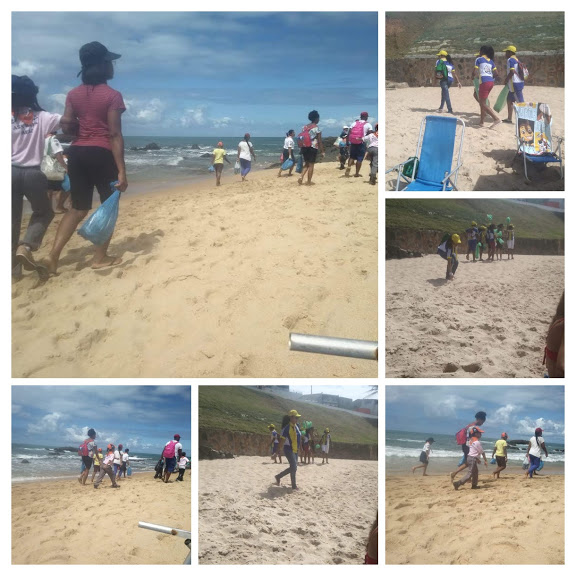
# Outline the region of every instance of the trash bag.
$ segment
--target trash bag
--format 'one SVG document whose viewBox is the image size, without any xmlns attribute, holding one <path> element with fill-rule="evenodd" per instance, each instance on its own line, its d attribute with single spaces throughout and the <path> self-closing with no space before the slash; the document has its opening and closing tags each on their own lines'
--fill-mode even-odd
<svg viewBox="0 0 576 576">
<path fill-rule="evenodd" d="M 209 169 L 207 169 L 211 172 L 214 172 L 215 170 L 214 165 L 210 165 Z"/>
<path fill-rule="evenodd" d="M 545 461 L 541 460 L 539 465 L 537 469 L 535 470 L 539 471 L 543 469 L 542 468 L 544 467 L 544 462 Z"/>
<path fill-rule="evenodd" d="M 496 458 L 492 458 L 490 462 L 490 464 L 494 465 L 495 464 L 497 463 Z"/>
<path fill-rule="evenodd" d="M 66 173 L 64 176 L 61 187 L 64 192 L 69 192 L 70 190 L 70 182 L 68 174 Z"/>
<path fill-rule="evenodd" d="M 285 161 L 284 161 L 281 167 L 282 170 L 287 170 L 291 168 L 294 164 L 294 161 L 290 158 L 289 158 Z"/>
<path fill-rule="evenodd" d="M 132 475 L 132 471 L 131 466 L 128 466 L 126 471 L 127 475 L 127 476 L 131 476 Z"/>
<path fill-rule="evenodd" d="M 78 231 L 81 236 L 96 245 L 101 245 L 105 243 L 112 237 L 117 219 L 118 215 L 120 192 L 116 190 L 87 220 Z"/>
<path fill-rule="evenodd" d="M 526 456 L 523 461 L 522 467 L 525 471 L 526 470 L 528 469 L 530 465 L 530 461 L 528 457 Z"/>
<path fill-rule="evenodd" d="M 297 164 L 295 170 L 297 173 L 301 173 L 303 169 L 303 158 L 301 154 L 298 159 Z"/>
<path fill-rule="evenodd" d="M 241 169 L 241 166 L 239 160 L 237 160 L 234 166 L 234 174 L 239 174 Z"/>
</svg>

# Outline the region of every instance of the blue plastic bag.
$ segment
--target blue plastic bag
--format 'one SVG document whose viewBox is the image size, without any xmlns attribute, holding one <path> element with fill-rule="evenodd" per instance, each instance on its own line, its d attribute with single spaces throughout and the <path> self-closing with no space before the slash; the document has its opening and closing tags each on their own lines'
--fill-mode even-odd
<svg viewBox="0 0 576 576">
<path fill-rule="evenodd" d="M 67 173 L 65 173 L 64 178 L 62 182 L 61 187 L 64 192 L 69 192 L 70 190 L 70 182 L 69 177 Z"/>
<path fill-rule="evenodd" d="M 462 464 L 466 463 L 466 455 L 463 454 L 462 457 L 459 462 L 458 465 L 459 466 L 464 465 Z"/>
<path fill-rule="evenodd" d="M 116 188 L 115 191 L 86 221 L 78 231 L 81 236 L 96 245 L 101 245 L 107 242 L 112 236 L 118 216 L 120 192 Z"/>
<path fill-rule="evenodd" d="M 296 166 L 295 170 L 297 173 L 301 173 L 303 169 L 303 159 L 302 155 L 300 155 Z"/>
<path fill-rule="evenodd" d="M 496 458 L 492 458 L 490 462 L 490 464 L 494 465 L 495 464 L 497 463 Z"/>
<path fill-rule="evenodd" d="M 294 161 L 290 158 L 289 158 L 282 164 L 281 169 L 283 170 L 287 170 L 291 168 L 294 164 Z"/>
<path fill-rule="evenodd" d="M 214 165 L 210 165 L 209 169 L 207 169 L 211 172 L 214 172 L 215 170 Z"/>
<path fill-rule="evenodd" d="M 539 471 L 543 469 L 542 468 L 544 467 L 544 462 L 542 459 L 537 469 L 535 470 Z"/>
<path fill-rule="evenodd" d="M 132 475 L 132 471 L 131 466 L 128 466 L 126 471 L 127 475 L 127 476 L 131 476 Z"/>
</svg>

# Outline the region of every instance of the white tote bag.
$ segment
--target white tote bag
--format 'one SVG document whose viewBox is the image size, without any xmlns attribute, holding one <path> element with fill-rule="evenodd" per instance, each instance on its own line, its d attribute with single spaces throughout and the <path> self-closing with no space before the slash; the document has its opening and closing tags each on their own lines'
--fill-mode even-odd
<svg viewBox="0 0 576 576">
<path fill-rule="evenodd" d="M 41 167 L 42 172 L 46 175 L 47 179 L 51 181 L 64 181 L 65 170 L 58 161 L 58 160 L 52 157 L 52 147 L 51 145 L 53 136 L 46 139 L 44 151 L 44 156 L 42 160 Z"/>
</svg>

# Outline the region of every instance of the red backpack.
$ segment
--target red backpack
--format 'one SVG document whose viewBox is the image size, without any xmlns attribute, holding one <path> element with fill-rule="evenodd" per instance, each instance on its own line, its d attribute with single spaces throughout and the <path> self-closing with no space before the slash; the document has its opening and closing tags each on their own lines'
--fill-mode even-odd
<svg viewBox="0 0 576 576">
<path fill-rule="evenodd" d="M 78 455 L 81 456 L 87 456 L 89 455 L 89 451 L 87 445 L 88 441 L 87 439 L 84 443 L 79 446 L 78 451 Z"/>
<path fill-rule="evenodd" d="M 312 123 L 303 128 L 301 133 L 297 137 L 298 146 L 302 148 L 303 147 L 312 147 L 312 140 L 310 134 L 310 130 L 316 126 L 316 124 Z"/>
<path fill-rule="evenodd" d="M 175 456 L 175 445 L 178 443 L 174 440 L 169 442 L 169 444 L 165 446 L 163 454 L 163 456 L 167 458 L 171 458 Z"/>
<path fill-rule="evenodd" d="M 357 120 L 349 133 L 349 142 L 352 144 L 361 144 L 364 136 L 364 125 L 368 122 L 361 120 Z"/>
<path fill-rule="evenodd" d="M 457 444 L 460 445 L 465 445 L 467 441 L 468 429 L 468 427 L 466 427 L 457 432 L 455 436 Z"/>
</svg>

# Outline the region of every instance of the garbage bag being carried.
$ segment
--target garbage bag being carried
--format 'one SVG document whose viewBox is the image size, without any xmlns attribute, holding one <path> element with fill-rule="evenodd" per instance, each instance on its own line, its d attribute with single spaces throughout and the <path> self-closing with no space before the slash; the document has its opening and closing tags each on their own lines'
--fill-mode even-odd
<svg viewBox="0 0 576 576">
<path fill-rule="evenodd" d="M 289 158 L 285 160 L 282 165 L 281 168 L 283 171 L 286 170 L 290 169 L 294 164 L 294 161 L 290 158 Z"/>
<path fill-rule="evenodd" d="M 114 182 L 109 185 L 114 189 L 113 194 L 90 216 L 78 231 L 81 236 L 96 245 L 101 245 L 107 242 L 112 236 L 118 216 L 120 191 L 115 188 L 118 182 Z"/>
</svg>

